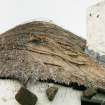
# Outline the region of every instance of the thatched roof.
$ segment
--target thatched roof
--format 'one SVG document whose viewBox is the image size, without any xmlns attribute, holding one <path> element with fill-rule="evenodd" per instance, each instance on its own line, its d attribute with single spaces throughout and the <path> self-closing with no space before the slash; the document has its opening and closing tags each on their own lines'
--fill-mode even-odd
<svg viewBox="0 0 105 105">
<path fill-rule="evenodd" d="M 63 83 L 67 85 L 69 85 L 72 83 L 76 83 L 79 85 L 83 85 L 87 87 L 104 88 L 105 88 L 105 68 L 102 66 L 98 64 L 84 53 L 84 49 L 86 44 L 84 39 L 81 38 L 77 36 L 72 33 L 67 31 L 60 27 L 56 25 L 46 22 L 38 21 L 34 21 L 36 22 L 25 23 L 27 24 L 20 25 L 11 30 L 8 31 L 0 36 L 0 77 L 3 78 L 8 78 L 17 79 L 21 81 L 22 83 L 31 82 L 38 80 L 46 81 L 50 80 L 56 83 Z"/>
</svg>

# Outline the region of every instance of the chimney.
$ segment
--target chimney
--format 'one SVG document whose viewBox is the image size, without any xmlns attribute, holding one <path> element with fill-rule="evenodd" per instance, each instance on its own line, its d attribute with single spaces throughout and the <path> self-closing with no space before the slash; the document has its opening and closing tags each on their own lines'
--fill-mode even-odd
<svg viewBox="0 0 105 105">
<path fill-rule="evenodd" d="M 87 18 L 87 44 L 86 53 L 97 61 L 101 63 L 104 63 L 105 65 L 105 1 L 103 1 L 95 5 L 90 7 L 88 11 Z"/>
</svg>

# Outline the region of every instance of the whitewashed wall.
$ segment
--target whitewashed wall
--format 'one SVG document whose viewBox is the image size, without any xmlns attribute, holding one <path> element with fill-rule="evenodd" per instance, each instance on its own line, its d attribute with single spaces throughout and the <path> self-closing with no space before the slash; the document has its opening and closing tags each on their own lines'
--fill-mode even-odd
<svg viewBox="0 0 105 105">
<path fill-rule="evenodd" d="M 88 48 L 94 50 L 96 52 L 100 53 L 101 55 L 105 55 L 105 1 L 101 2 L 95 5 L 90 7 L 88 11 L 87 18 L 88 22 L 87 27 L 88 36 L 87 34 L 88 37 L 87 38 L 87 44 Z"/>
<path fill-rule="evenodd" d="M 46 83 L 40 84 L 42 83 L 36 83 L 38 84 L 28 86 L 28 89 L 37 95 L 38 99 L 37 104 L 35 105 L 81 105 L 81 100 L 80 100 L 82 93 L 78 91 L 74 90 L 70 88 L 68 88 L 61 86 L 56 85 L 59 89 L 57 94 L 56 95 L 55 100 L 54 98 L 53 102 L 51 102 L 47 99 L 46 92 L 46 88 L 47 90 L 48 86 L 52 86 L 55 84 L 50 84 L 50 85 Z M 20 88 L 21 86 L 17 81 L 7 80 L 0 80 L 0 105 L 20 105 L 15 99 L 15 95 Z"/>
</svg>

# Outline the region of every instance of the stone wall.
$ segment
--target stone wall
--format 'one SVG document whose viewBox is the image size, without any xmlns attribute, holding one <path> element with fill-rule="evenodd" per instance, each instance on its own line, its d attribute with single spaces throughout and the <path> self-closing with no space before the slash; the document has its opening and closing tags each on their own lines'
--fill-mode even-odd
<svg viewBox="0 0 105 105">
<path fill-rule="evenodd" d="M 86 55 L 87 54 L 92 58 L 98 63 L 104 65 L 105 65 L 105 55 L 102 55 L 98 52 L 96 52 L 93 50 L 86 48 L 85 51 Z"/>
</svg>

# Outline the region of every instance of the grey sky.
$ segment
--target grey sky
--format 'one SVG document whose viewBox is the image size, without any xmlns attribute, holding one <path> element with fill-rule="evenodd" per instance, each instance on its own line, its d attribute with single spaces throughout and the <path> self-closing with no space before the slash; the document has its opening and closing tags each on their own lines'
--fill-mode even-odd
<svg viewBox="0 0 105 105">
<path fill-rule="evenodd" d="M 71 31 L 78 35 L 83 37 L 86 38 L 86 9 L 90 6 L 102 0 L 0 0 L 0 33 L 4 32 L 9 29 L 13 27 L 18 24 L 33 20 L 50 20 L 59 25 L 65 28 L 66 29 Z"/>
</svg>

